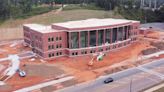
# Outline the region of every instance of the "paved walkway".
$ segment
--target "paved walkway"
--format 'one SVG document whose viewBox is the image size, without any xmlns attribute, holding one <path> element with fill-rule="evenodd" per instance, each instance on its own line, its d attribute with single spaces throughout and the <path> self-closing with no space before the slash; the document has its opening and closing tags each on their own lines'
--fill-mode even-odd
<svg viewBox="0 0 164 92">
<path fill-rule="evenodd" d="M 67 77 L 59 79 L 60 80 L 55 80 L 43 83 L 39 84 L 29 87 L 24 88 L 14 91 L 15 92 L 30 92 L 34 90 L 35 90 L 48 86 L 52 85 L 63 82 L 73 79 L 75 77 L 70 76 L 72 77 Z"/>
<path fill-rule="evenodd" d="M 159 89 L 164 88 L 164 83 L 159 85 L 158 85 L 149 89 L 143 92 L 153 92 Z"/>
</svg>

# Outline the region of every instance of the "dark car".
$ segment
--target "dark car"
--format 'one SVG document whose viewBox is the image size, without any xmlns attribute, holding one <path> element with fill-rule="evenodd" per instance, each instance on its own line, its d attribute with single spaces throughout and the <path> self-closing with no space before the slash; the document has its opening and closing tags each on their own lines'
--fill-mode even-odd
<svg viewBox="0 0 164 92">
<path fill-rule="evenodd" d="M 106 78 L 108 79 L 104 80 L 104 83 L 107 84 L 114 81 L 113 78 Z"/>
</svg>

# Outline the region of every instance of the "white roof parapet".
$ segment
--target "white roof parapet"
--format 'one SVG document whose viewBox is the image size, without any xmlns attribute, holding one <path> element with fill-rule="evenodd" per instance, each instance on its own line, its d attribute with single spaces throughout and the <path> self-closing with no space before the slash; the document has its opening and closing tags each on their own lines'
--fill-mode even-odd
<svg viewBox="0 0 164 92">
<path fill-rule="evenodd" d="M 25 24 L 22 26 L 25 26 L 33 30 L 38 32 L 45 33 L 56 32 L 56 30 L 52 29 L 51 26 L 47 26 L 38 24 Z"/>
<path fill-rule="evenodd" d="M 138 21 L 129 20 L 123 19 L 113 19 L 109 18 L 105 19 L 97 19 L 93 18 L 93 19 L 82 20 L 76 21 L 72 21 L 61 23 L 54 23 L 53 25 L 59 26 L 67 28 L 80 28 L 93 27 L 108 26 L 110 26 L 120 24 L 129 23 L 140 22 Z"/>
<path fill-rule="evenodd" d="M 110 26 L 122 24 L 133 23 L 140 22 L 138 21 L 131 20 L 121 19 L 114 19 L 110 18 L 104 19 L 99 19 L 93 18 L 91 19 L 81 20 L 75 21 L 71 21 L 60 23 L 55 23 L 49 26 L 42 25 L 38 24 L 26 24 L 22 25 L 25 26 L 33 30 L 38 32 L 45 33 L 56 32 L 61 31 L 63 30 L 58 30 L 51 27 L 51 26 L 55 25 L 53 26 L 57 26 L 70 29 L 73 28 L 84 28 L 97 27 Z"/>
</svg>

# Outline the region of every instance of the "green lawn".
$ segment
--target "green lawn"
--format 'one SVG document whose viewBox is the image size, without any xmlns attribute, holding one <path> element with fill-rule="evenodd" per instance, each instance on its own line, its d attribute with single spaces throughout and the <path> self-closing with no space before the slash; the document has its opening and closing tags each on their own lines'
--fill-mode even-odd
<svg viewBox="0 0 164 92">
<path fill-rule="evenodd" d="M 23 34 L 22 27 L 23 24 L 32 23 L 36 23 L 48 25 L 53 24 L 51 23 L 62 22 L 76 20 L 80 20 L 92 18 L 124 18 L 118 14 L 116 14 L 112 11 L 105 11 L 100 9 L 96 10 L 92 8 L 80 8 L 70 9 L 70 6 L 67 6 L 63 11 L 56 13 L 56 10 L 53 10 L 50 12 L 38 15 L 23 19 L 11 19 L 4 22 L 0 26 L 1 37 L 0 40 L 13 39 L 23 38 Z"/>
<path fill-rule="evenodd" d="M 55 10 L 48 13 L 43 14 L 31 17 L 26 19 L 22 19 L 8 20 L 4 22 L 4 23 L 0 25 L 1 29 L 3 27 L 5 28 L 16 27 L 21 25 L 25 23 L 36 23 L 49 25 L 50 24 L 58 22 L 62 22 L 74 20 L 79 20 L 91 18 L 124 18 L 120 15 L 116 14 L 115 13 L 111 11 L 97 10 L 81 9 L 74 9 L 76 10 L 71 10 L 61 11 L 60 13 L 56 14 L 55 15 Z"/>
</svg>

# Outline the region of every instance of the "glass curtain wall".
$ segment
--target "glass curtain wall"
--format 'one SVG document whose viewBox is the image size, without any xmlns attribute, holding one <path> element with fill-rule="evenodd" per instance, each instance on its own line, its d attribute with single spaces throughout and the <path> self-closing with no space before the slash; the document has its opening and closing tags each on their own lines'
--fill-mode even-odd
<svg viewBox="0 0 164 92">
<path fill-rule="evenodd" d="M 78 36 L 78 32 L 71 32 L 71 49 L 74 49 L 79 47 L 78 44 L 79 44 L 78 41 L 79 43 L 78 38 L 79 40 Z"/>
<path fill-rule="evenodd" d="M 118 30 L 118 40 L 121 41 L 123 40 L 123 27 L 119 27 Z"/>
<path fill-rule="evenodd" d="M 104 30 L 98 30 L 98 45 L 102 45 L 103 43 L 104 34 Z"/>
<path fill-rule="evenodd" d="M 127 38 L 128 28 L 126 25 L 124 28 L 124 40 L 128 39 Z"/>
<path fill-rule="evenodd" d="M 70 42 L 68 41 L 70 41 L 69 36 L 69 32 L 67 32 L 67 41 L 68 45 L 67 43 L 67 48 L 71 48 L 69 46 Z"/>
<path fill-rule="evenodd" d="M 81 41 L 80 40 L 81 44 L 82 49 L 83 47 L 87 47 L 88 45 L 88 32 L 87 31 L 83 31 L 80 33 L 80 37 Z"/>
<path fill-rule="evenodd" d="M 90 45 L 91 47 L 96 46 L 96 30 L 88 32 L 90 33 Z"/>
<path fill-rule="evenodd" d="M 112 43 L 116 42 L 117 40 L 117 28 L 113 28 L 112 35 Z"/>
<path fill-rule="evenodd" d="M 130 33 L 131 27 L 132 26 L 128 25 L 128 39 L 130 37 Z"/>
<path fill-rule="evenodd" d="M 106 29 L 105 32 L 106 30 L 105 35 L 106 35 L 105 38 L 105 43 L 110 43 L 111 39 L 111 29 Z"/>
</svg>

